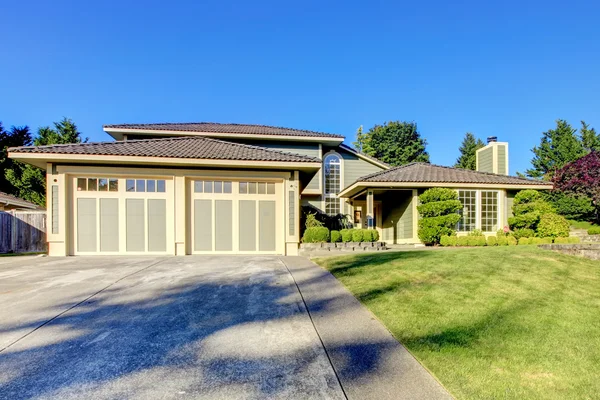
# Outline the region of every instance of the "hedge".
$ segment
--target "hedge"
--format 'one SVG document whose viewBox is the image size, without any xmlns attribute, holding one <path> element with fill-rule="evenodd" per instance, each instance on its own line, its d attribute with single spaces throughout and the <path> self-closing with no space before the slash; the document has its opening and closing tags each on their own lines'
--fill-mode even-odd
<svg viewBox="0 0 600 400">
<path fill-rule="evenodd" d="M 330 233 L 330 239 L 332 243 L 340 242 L 342 241 L 342 237 L 340 232 L 336 230 L 332 230 Z"/>
<path fill-rule="evenodd" d="M 600 234 L 600 226 L 593 226 L 587 230 L 588 235 L 596 235 Z"/>
<path fill-rule="evenodd" d="M 343 229 L 340 231 L 341 237 L 341 241 L 346 243 L 349 242 L 375 242 L 379 241 L 379 234 L 377 230 L 371 229 Z"/>
<path fill-rule="evenodd" d="M 498 244 L 498 240 L 495 236 L 491 236 L 487 238 L 487 245 L 490 246 L 497 246 Z"/>
<path fill-rule="evenodd" d="M 441 237 L 454 235 L 456 225 L 460 219 L 460 215 L 456 212 L 462 208 L 462 204 L 458 199 L 458 193 L 452 189 L 444 188 L 432 188 L 427 190 L 419 196 L 419 204 L 417 208 L 421 217 L 418 223 L 418 237 L 424 243 L 429 245 L 440 243 Z"/>
<path fill-rule="evenodd" d="M 440 239 L 440 245 L 446 247 L 452 247 L 457 245 L 457 237 L 455 236 L 442 236 Z"/>
<path fill-rule="evenodd" d="M 302 238 L 302 242 L 307 243 L 317 243 L 328 242 L 330 238 L 330 233 L 328 228 L 322 227 L 312 227 L 306 229 Z"/>
</svg>

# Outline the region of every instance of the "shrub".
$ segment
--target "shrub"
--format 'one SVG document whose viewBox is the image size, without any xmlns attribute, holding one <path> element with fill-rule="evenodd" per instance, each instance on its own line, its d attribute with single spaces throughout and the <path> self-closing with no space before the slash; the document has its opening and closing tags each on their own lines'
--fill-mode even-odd
<svg viewBox="0 0 600 400">
<path fill-rule="evenodd" d="M 498 245 L 498 241 L 497 237 L 493 236 L 491 236 L 487 238 L 487 246 L 496 246 Z"/>
<path fill-rule="evenodd" d="M 363 230 L 361 229 L 353 229 L 352 232 L 352 242 L 362 242 L 363 240 Z"/>
<path fill-rule="evenodd" d="M 511 246 L 516 245 L 518 244 L 517 239 L 513 236 L 508 236 L 506 237 L 507 243 L 507 245 Z"/>
<path fill-rule="evenodd" d="M 570 229 L 570 224 L 565 217 L 561 216 L 557 214 L 546 214 L 541 217 L 537 230 L 537 237 L 568 237 Z"/>
<path fill-rule="evenodd" d="M 352 241 L 353 233 L 353 229 L 343 229 L 339 232 L 341 233 L 342 241 L 345 243 L 350 242 Z"/>
<path fill-rule="evenodd" d="M 308 230 L 308 228 L 323 227 L 323 223 L 316 218 L 317 213 L 307 213 L 306 215 L 305 226 Z"/>
<path fill-rule="evenodd" d="M 455 236 L 442 236 L 440 239 L 440 245 L 444 246 L 445 247 L 452 247 L 457 245 L 457 237 Z"/>
<path fill-rule="evenodd" d="M 305 243 L 315 243 L 328 242 L 330 238 L 330 234 L 328 229 L 324 227 L 312 227 L 306 229 L 303 236 L 302 241 Z"/>
<path fill-rule="evenodd" d="M 567 237 L 569 245 L 570 244 L 577 244 L 581 242 L 581 239 L 579 237 L 575 236 L 571 237 Z"/>
<path fill-rule="evenodd" d="M 596 235 L 600 234 L 600 226 L 593 226 L 587 230 L 588 235 Z"/>
<path fill-rule="evenodd" d="M 580 194 L 566 194 L 557 190 L 547 193 L 542 193 L 542 195 L 555 209 L 557 214 L 561 215 L 568 219 L 577 220 L 590 220 L 595 217 L 594 213 L 595 209 L 591 198 Z"/>
<path fill-rule="evenodd" d="M 533 238 L 526 237 L 522 237 L 518 239 L 518 245 L 528 245 L 532 244 L 532 240 Z"/>
<path fill-rule="evenodd" d="M 570 238 L 568 237 L 557 237 L 555 238 L 554 239 L 554 243 L 557 244 L 568 244 Z"/>
<path fill-rule="evenodd" d="M 544 237 L 546 238 L 540 238 L 541 242 L 541 244 L 552 244 L 553 242 L 553 238 L 549 237 Z"/>
<path fill-rule="evenodd" d="M 459 236 L 457 239 L 457 246 L 469 246 L 469 237 L 467 236 Z"/>
<path fill-rule="evenodd" d="M 342 239 L 340 231 L 334 230 L 333 229 L 330 233 L 330 239 L 332 243 L 342 242 Z"/>
<path fill-rule="evenodd" d="M 370 234 L 370 240 L 371 242 L 375 242 L 379 241 L 379 233 L 377 230 L 373 229 L 369 230 L 368 230 Z"/>
<path fill-rule="evenodd" d="M 506 236 L 502 236 L 497 238 L 497 245 L 500 246 L 507 246 L 508 244 L 508 238 Z M 512 237 L 513 239 L 515 238 L 513 237 Z"/>
<path fill-rule="evenodd" d="M 486 237 L 482 235 L 480 236 L 468 236 L 468 240 L 469 246 L 486 246 L 487 244 Z"/>
<path fill-rule="evenodd" d="M 521 228 L 519 229 L 515 229 L 513 232 L 513 236 L 518 240 L 521 238 L 528 238 L 533 237 L 535 236 L 535 232 L 531 229 L 525 228 Z"/>
<path fill-rule="evenodd" d="M 547 202 L 543 198 L 540 192 L 533 190 L 522 190 L 515 196 L 512 208 L 513 214 L 508 220 L 511 229 L 531 229 L 535 231 L 542 215 L 555 212 L 554 208 Z"/>
<path fill-rule="evenodd" d="M 456 191 L 445 188 L 432 188 L 427 190 L 419 196 L 420 203 L 417 207 L 420 214 L 418 235 L 420 240 L 426 244 L 439 244 L 441 236 L 450 236 L 455 234 L 454 228 L 460 219 L 460 215 L 456 212 L 463 207 L 458 199 L 458 195 Z"/>
<path fill-rule="evenodd" d="M 474 230 L 468 233 L 468 236 L 476 236 L 474 237 L 484 236 L 483 232 L 481 230 L 477 229 Z"/>
</svg>

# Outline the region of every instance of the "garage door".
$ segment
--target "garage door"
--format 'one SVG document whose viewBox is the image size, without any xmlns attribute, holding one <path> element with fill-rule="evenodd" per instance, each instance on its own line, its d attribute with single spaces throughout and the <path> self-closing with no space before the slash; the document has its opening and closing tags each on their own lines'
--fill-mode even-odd
<svg viewBox="0 0 600 400">
<path fill-rule="evenodd" d="M 74 208 L 72 222 L 72 239 L 71 254 L 173 254 L 172 244 L 173 240 L 173 189 L 172 180 L 159 178 L 140 178 L 90 177 L 73 177 Z"/>
<path fill-rule="evenodd" d="M 284 250 L 283 236 L 283 212 L 282 205 L 283 189 L 281 181 L 233 180 L 192 180 L 190 190 L 192 196 L 191 209 L 192 253 L 246 253 L 283 254 Z"/>
</svg>

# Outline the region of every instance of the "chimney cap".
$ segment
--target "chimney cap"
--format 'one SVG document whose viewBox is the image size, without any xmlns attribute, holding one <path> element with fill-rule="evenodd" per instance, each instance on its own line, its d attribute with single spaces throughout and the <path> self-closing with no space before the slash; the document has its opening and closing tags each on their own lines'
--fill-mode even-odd
<svg viewBox="0 0 600 400">
<path fill-rule="evenodd" d="M 487 142 L 488 144 L 493 142 L 497 142 L 498 141 L 497 136 L 491 136 L 487 137 Z"/>
</svg>

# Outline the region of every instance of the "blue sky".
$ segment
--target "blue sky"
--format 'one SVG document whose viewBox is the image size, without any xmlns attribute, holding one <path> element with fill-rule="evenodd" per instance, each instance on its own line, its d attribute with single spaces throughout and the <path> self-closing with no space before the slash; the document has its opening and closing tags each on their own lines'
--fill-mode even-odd
<svg viewBox="0 0 600 400">
<path fill-rule="evenodd" d="M 511 173 L 529 168 L 530 151 L 545 130 L 552 128 L 556 119 L 563 118 L 578 126 L 581 119 L 600 129 L 600 30 L 596 27 L 600 11 L 598 1 L 506 1 L 500 2 L 462 1 L 376 2 L 284 1 L 53 1 L 3 2 L 0 6 L 2 21 L 0 77 L 0 119 L 5 126 L 26 124 L 35 129 L 67 115 L 94 141 L 110 139 L 102 130 L 102 124 L 205 121 L 265 124 L 340 133 L 353 140 L 356 129 L 391 120 L 415 121 L 426 140 L 434 164 L 453 165 L 463 133 L 470 131 L 483 139 L 493 134 L 510 143 Z"/>
</svg>

